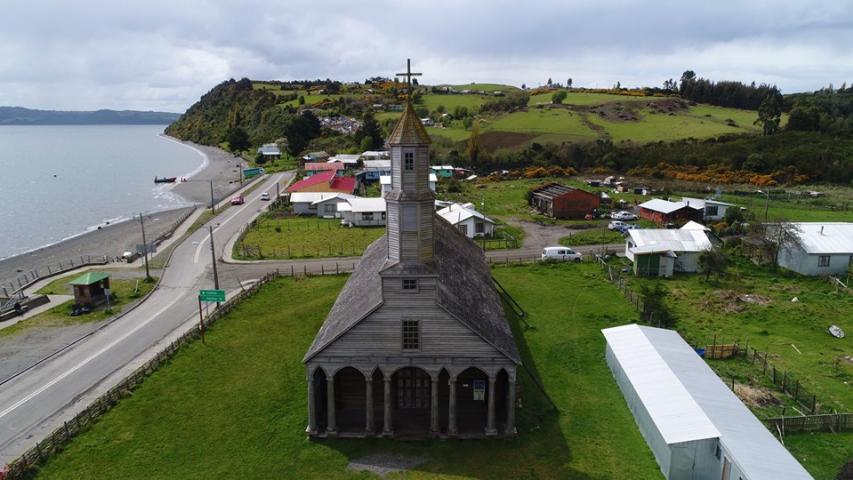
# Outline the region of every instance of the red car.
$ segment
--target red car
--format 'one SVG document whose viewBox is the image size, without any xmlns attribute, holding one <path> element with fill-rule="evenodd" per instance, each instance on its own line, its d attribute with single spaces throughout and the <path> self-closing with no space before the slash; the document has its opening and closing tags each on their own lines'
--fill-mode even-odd
<svg viewBox="0 0 853 480">
<path fill-rule="evenodd" d="M 244 204 L 244 197 L 239 195 L 232 197 L 230 204 L 232 205 L 240 205 Z"/>
</svg>

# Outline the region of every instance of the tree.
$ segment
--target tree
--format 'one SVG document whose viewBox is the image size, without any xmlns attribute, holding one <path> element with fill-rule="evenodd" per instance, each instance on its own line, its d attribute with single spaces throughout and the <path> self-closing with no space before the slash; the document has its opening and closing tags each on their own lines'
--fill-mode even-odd
<svg viewBox="0 0 853 480">
<path fill-rule="evenodd" d="M 305 103 L 305 97 L 301 95 L 298 98 L 298 104 L 300 105 L 304 105 Z"/>
<path fill-rule="evenodd" d="M 445 113 L 446 110 L 444 105 L 438 105 L 435 110 L 437 112 L 440 114 L 441 114 Z"/>
<path fill-rule="evenodd" d="M 552 103 L 555 104 L 562 104 L 563 100 L 565 99 L 567 95 L 565 91 L 561 90 L 556 92 L 552 95 Z"/>
<path fill-rule="evenodd" d="M 547 81 L 547 85 L 550 86 L 552 85 L 552 79 L 549 77 Z"/>
<path fill-rule="evenodd" d="M 355 134 L 355 139 L 360 145 L 363 151 L 366 150 L 375 150 L 381 148 L 383 144 L 383 137 L 380 125 L 379 124 L 371 111 L 367 111 L 362 118 L 362 126 Z"/>
<path fill-rule="evenodd" d="M 640 317 L 648 323 L 665 328 L 670 328 L 675 325 L 676 318 L 669 309 L 665 300 L 669 292 L 659 281 L 651 285 L 647 284 L 643 284 L 640 288 L 640 292 L 643 302 L 643 311 Z"/>
<path fill-rule="evenodd" d="M 729 257 L 721 248 L 712 248 L 701 253 L 698 259 L 700 271 L 705 274 L 705 280 L 707 281 L 712 274 L 718 277 L 723 276 L 726 272 L 729 262 Z"/>
<path fill-rule="evenodd" d="M 470 165 L 472 167 L 476 167 L 480 153 L 481 148 L 479 136 L 480 130 L 479 120 L 475 120 L 472 126 L 470 137 L 469 137 L 466 150 L 469 157 Z"/>
<path fill-rule="evenodd" d="M 527 89 L 526 84 L 523 83 L 521 86 L 522 91 L 523 90 L 526 90 Z"/>
<path fill-rule="evenodd" d="M 762 125 L 763 135 L 771 135 L 779 130 L 780 123 L 783 106 L 783 99 L 781 93 L 774 88 L 763 100 L 758 109 L 758 117 L 753 124 Z"/>
<path fill-rule="evenodd" d="M 567 86 L 567 88 L 571 89 L 573 84 L 573 81 L 571 77 L 569 77 L 566 84 Z"/>
<path fill-rule="evenodd" d="M 802 246 L 801 230 L 797 225 L 783 220 L 773 224 L 765 223 L 753 224 L 750 235 L 761 244 L 765 260 L 772 260 L 774 267 L 778 265 L 779 258 L 781 251 L 788 249 L 794 249 Z"/>
<path fill-rule="evenodd" d="M 249 137 L 246 131 L 241 127 L 234 127 L 229 130 L 227 138 L 230 150 L 234 152 L 245 150 L 250 147 Z"/>
</svg>

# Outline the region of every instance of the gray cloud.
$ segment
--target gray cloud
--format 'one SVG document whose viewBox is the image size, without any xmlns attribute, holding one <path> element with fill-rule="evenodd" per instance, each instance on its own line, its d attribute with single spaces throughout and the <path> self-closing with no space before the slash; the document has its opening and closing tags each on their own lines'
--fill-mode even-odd
<svg viewBox="0 0 853 480">
<path fill-rule="evenodd" d="M 853 2 L 766 1 L 671 2 L 609 1 L 397 1 L 363 2 L 312 0 L 254 0 L 235 2 L 204 0 L 150 0 L 143 2 L 95 0 L 39 2 L 14 0 L 4 6 L 4 15 L 0 20 L 0 105 L 19 105 L 42 108 L 123 108 L 183 110 L 216 83 L 228 78 L 291 79 L 326 77 L 359 81 L 376 74 L 389 75 L 403 67 L 404 59 L 411 56 L 427 83 L 490 81 L 535 85 L 550 78 L 562 82 L 571 76 L 576 85 L 604 87 L 619 81 L 624 85 L 657 85 L 689 68 L 708 78 L 776 83 L 785 91 L 813 90 L 830 83 L 853 80 Z"/>
</svg>

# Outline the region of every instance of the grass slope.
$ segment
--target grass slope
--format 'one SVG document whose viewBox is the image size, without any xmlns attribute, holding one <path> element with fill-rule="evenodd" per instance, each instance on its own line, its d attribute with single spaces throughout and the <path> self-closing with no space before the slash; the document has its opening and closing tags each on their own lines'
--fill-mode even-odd
<svg viewBox="0 0 853 480">
<path fill-rule="evenodd" d="M 570 479 L 659 478 L 659 472 L 603 360 L 604 341 L 599 329 L 632 320 L 634 314 L 625 302 L 603 302 L 616 293 L 593 265 L 553 265 L 497 268 L 494 274 L 529 312 L 528 320 L 536 329 L 516 333 L 527 367 L 536 370 L 563 414 L 553 414 L 526 374 L 519 375 L 523 390 L 522 405 L 518 412 L 519 437 L 513 441 L 446 441 L 396 442 L 383 440 L 310 442 L 305 440 L 305 377 L 301 359 L 346 278 L 342 276 L 276 281 L 237 308 L 209 332 L 206 345 L 197 342 L 182 350 L 169 365 L 151 375 L 135 394 L 127 398 L 40 470 L 39 479 L 138 478 L 373 478 L 366 474 L 345 471 L 348 460 L 379 451 L 423 456 L 427 463 L 395 478 L 539 478 Z M 541 292 L 556 284 L 566 286 L 562 295 L 543 296 Z"/>
</svg>

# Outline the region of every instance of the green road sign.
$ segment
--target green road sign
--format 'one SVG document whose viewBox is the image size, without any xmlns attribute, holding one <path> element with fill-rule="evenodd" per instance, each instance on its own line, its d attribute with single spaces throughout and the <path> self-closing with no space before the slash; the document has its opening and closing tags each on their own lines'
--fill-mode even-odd
<svg viewBox="0 0 853 480">
<path fill-rule="evenodd" d="M 225 302 L 225 290 L 200 290 L 199 295 L 200 301 L 205 302 Z"/>
<path fill-rule="evenodd" d="M 255 168 L 248 168 L 243 170 L 243 174 L 244 178 L 248 179 L 253 177 L 264 173 L 264 169 L 259 167 Z"/>
</svg>

